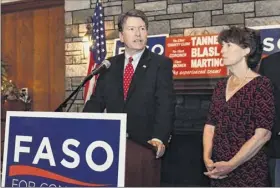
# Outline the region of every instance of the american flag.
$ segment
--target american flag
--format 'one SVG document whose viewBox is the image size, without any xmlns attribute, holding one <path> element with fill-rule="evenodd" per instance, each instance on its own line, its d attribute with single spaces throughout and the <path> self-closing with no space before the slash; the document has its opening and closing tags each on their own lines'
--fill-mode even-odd
<svg viewBox="0 0 280 188">
<path fill-rule="evenodd" d="M 104 11 L 102 7 L 102 4 L 98 1 L 97 0 L 96 6 L 92 20 L 93 27 L 92 28 L 92 40 L 94 41 L 94 45 L 90 50 L 90 59 L 87 74 L 88 74 L 95 68 L 100 65 L 105 58 L 106 56 L 106 41 L 105 37 L 104 16 Z M 95 86 L 98 75 L 96 75 L 85 85 L 84 96 L 85 103 L 88 100 L 94 91 Z"/>
</svg>

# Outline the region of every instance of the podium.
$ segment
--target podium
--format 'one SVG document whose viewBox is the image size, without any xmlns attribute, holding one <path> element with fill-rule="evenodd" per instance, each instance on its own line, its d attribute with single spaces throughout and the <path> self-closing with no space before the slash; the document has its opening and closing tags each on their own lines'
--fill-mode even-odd
<svg viewBox="0 0 280 188">
<path fill-rule="evenodd" d="M 4 187 L 123 187 L 125 184 L 126 130 L 126 114 L 92 113 L 75 113 L 53 112 L 32 112 L 8 111 L 7 113 L 2 178 L 1 186 Z"/>
<path fill-rule="evenodd" d="M 156 159 L 155 151 L 154 151 L 150 148 L 149 148 L 130 139 L 127 139 L 126 144 L 126 151 L 125 174 L 125 187 L 159 187 L 160 185 L 161 162 L 161 160 L 160 159 Z"/>
<path fill-rule="evenodd" d="M 131 137 L 127 138 L 126 133 L 126 114 L 80 113 L 34 112 L 15 112 L 9 111 L 7 114 L 2 180 L 2 187 L 45 187 L 49 186 L 54 187 L 105 187 L 160 186 L 160 171 L 161 163 L 160 159 L 156 159 L 154 147 L 146 142 Z"/>
</svg>

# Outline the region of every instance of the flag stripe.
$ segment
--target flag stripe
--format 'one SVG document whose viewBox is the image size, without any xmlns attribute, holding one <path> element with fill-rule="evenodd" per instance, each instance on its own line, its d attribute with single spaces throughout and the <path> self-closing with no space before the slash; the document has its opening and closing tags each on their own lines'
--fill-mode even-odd
<svg viewBox="0 0 280 188">
<path fill-rule="evenodd" d="M 94 13 L 92 17 L 93 30 L 92 31 L 92 40 L 94 41 L 94 45 L 93 48 L 90 48 L 90 53 L 89 64 L 87 74 L 88 74 L 96 67 L 100 65 L 105 58 L 106 56 L 106 41 L 105 37 L 104 16 L 104 11 L 102 7 L 102 4 L 98 1 L 97 0 L 96 7 Z M 88 100 L 94 91 L 98 75 L 96 75 L 85 85 L 84 94 L 84 98 L 85 102 Z"/>
</svg>

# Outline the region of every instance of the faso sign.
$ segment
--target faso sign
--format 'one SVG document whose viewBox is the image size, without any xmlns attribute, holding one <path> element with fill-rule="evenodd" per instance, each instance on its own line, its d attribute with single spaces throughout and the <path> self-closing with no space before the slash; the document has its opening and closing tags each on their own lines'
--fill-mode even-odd
<svg viewBox="0 0 280 188">
<path fill-rule="evenodd" d="M 108 186 L 112 187 L 119 186 L 124 186 L 124 170 L 126 131 L 126 114 L 104 114 L 82 113 L 33 112 L 8 112 L 6 125 L 4 155 L 2 180 L 2 187 L 63 187 Z"/>
<path fill-rule="evenodd" d="M 165 48 L 166 38 L 170 35 L 166 34 L 163 34 L 159 35 L 152 35 L 148 36 L 147 42 L 147 46 L 146 47 L 151 51 L 160 55 L 164 55 L 165 53 Z M 118 55 L 124 53 L 124 48 L 125 50 L 124 44 L 119 40 L 121 39 L 115 39 L 114 44 L 113 56 L 116 55 Z"/>
</svg>

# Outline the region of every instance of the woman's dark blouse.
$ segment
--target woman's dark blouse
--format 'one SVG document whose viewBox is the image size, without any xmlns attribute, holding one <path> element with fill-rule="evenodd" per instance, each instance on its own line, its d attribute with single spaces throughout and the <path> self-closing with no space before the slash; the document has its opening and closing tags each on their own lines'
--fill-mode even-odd
<svg viewBox="0 0 280 188">
<path fill-rule="evenodd" d="M 275 111 L 273 93 L 273 86 L 269 79 L 265 77 L 260 76 L 253 79 L 239 90 L 226 102 L 226 89 L 227 79 L 218 82 L 216 87 L 214 90 L 208 116 L 206 123 L 215 126 L 215 131 L 213 140 L 212 159 L 214 162 L 223 161 L 229 161 L 254 134 L 257 128 L 263 128 L 268 130 L 272 129 Z M 211 179 L 211 186 L 236 186 L 243 187 L 254 186 L 268 186 L 268 170 L 267 157 L 263 148 L 253 157 L 253 158 L 241 165 L 229 174 L 230 177 L 220 180 Z"/>
</svg>

